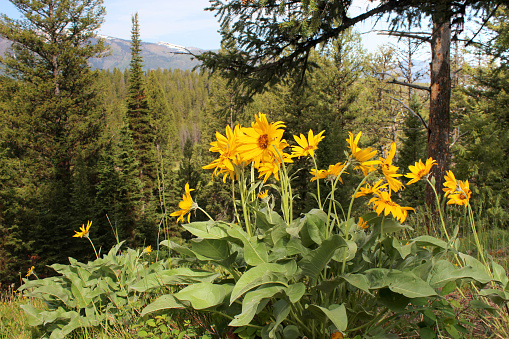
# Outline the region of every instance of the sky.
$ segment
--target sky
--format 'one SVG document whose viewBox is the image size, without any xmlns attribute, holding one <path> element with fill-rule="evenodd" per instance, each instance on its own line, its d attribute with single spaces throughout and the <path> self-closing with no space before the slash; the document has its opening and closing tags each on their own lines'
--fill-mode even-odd
<svg viewBox="0 0 509 339">
<path fill-rule="evenodd" d="M 210 5 L 209 0 L 104 0 L 107 14 L 99 33 L 123 39 L 130 40 L 131 36 L 131 18 L 134 13 L 138 12 L 141 40 L 147 42 L 166 42 L 187 47 L 197 47 L 203 49 L 218 49 L 220 45 L 219 23 L 213 12 L 203 10 Z M 365 33 L 372 30 L 373 22 L 368 21 L 355 27 L 362 34 L 364 46 L 371 52 L 375 51 L 378 45 L 388 43 L 390 38 L 372 33 Z M 18 18 L 19 14 L 14 6 L 7 0 L 0 0 L 0 12 L 12 18 Z M 351 15 L 364 11 L 368 5 L 371 9 L 376 5 L 366 0 L 354 0 Z M 383 25 L 378 24 L 374 29 L 383 29 Z"/>
</svg>

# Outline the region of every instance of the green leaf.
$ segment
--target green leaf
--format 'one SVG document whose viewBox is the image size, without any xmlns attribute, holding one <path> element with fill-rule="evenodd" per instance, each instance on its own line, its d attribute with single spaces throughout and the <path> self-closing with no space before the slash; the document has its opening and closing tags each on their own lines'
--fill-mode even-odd
<svg viewBox="0 0 509 339">
<path fill-rule="evenodd" d="M 235 285 L 232 291 L 230 301 L 230 305 L 243 294 L 256 287 L 265 284 L 273 283 L 284 285 L 286 286 L 287 280 L 285 274 L 293 275 L 296 270 L 296 266 L 294 260 L 286 264 L 270 263 L 263 263 L 250 269 L 242 275 Z"/>
<path fill-rule="evenodd" d="M 269 298 L 280 292 L 284 290 L 284 286 L 272 285 L 273 286 L 267 285 L 262 286 L 256 290 L 248 292 L 244 297 L 242 304 L 242 310 L 241 314 L 235 316 L 233 320 L 229 324 L 229 326 L 233 326 L 235 327 L 248 325 L 251 321 L 256 313 L 258 306 L 263 299 Z"/>
<path fill-rule="evenodd" d="M 174 269 L 164 270 L 157 272 L 151 273 L 137 282 L 130 285 L 129 288 L 140 292 L 144 292 L 151 289 L 169 285 L 178 285 L 195 283 L 200 282 L 213 282 L 219 275 L 219 273 L 214 273 L 183 267 Z"/>
<path fill-rule="evenodd" d="M 275 332 L 280 324 L 284 321 L 290 312 L 291 310 L 291 304 L 289 304 L 286 300 L 282 299 L 274 303 L 273 308 L 273 312 L 275 320 L 276 321 L 272 324 L 272 328 L 269 333 L 269 337 L 274 338 L 275 336 Z"/>
<path fill-rule="evenodd" d="M 169 309 L 182 309 L 186 306 L 183 304 L 172 295 L 171 294 L 167 294 L 161 296 L 144 308 L 140 316 L 144 316 L 151 313 L 162 310 Z"/>
<path fill-rule="evenodd" d="M 316 305 L 311 305 L 307 307 L 313 312 L 313 309 L 318 310 L 324 314 L 336 327 L 339 331 L 344 332 L 347 328 L 348 323 L 346 309 L 343 303 L 342 305 L 330 305 L 329 309 Z"/>
<path fill-rule="evenodd" d="M 283 331 L 283 338 L 286 339 L 296 339 L 302 336 L 302 335 L 297 326 L 293 325 L 288 325 L 290 326 L 286 326 Z"/>
<path fill-rule="evenodd" d="M 449 294 L 456 290 L 457 286 L 455 281 L 450 281 L 443 287 L 441 291 L 441 295 L 444 296 Z"/>
<path fill-rule="evenodd" d="M 508 285 L 509 279 L 504 268 L 501 265 L 494 261 L 492 261 L 492 265 L 493 271 L 494 280 L 499 282 L 501 283 L 503 288 L 504 288 Z"/>
<path fill-rule="evenodd" d="M 307 231 L 311 239 L 317 244 L 321 244 L 325 237 L 327 216 L 323 210 L 319 209 L 313 209 L 305 215 L 305 223 L 302 231 Z"/>
<path fill-rule="evenodd" d="M 431 329 L 427 327 L 424 327 L 419 330 L 420 338 L 423 339 L 436 339 L 436 333 Z"/>
<path fill-rule="evenodd" d="M 504 305 L 505 303 L 509 301 L 509 293 L 503 290 L 493 289 L 484 289 L 479 292 L 479 294 L 483 296 L 487 296 L 492 301 L 496 304 L 500 306 Z"/>
<path fill-rule="evenodd" d="M 314 280 L 317 278 L 320 273 L 331 259 L 337 249 L 342 247 L 346 247 L 347 245 L 344 239 L 340 236 L 336 234 L 323 241 L 321 245 L 316 249 L 305 255 L 301 261 L 299 261 L 299 265 L 302 269 L 304 274 Z"/>
<path fill-rule="evenodd" d="M 389 289 L 394 292 L 399 293 L 409 298 L 425 297 L 438 295 L 436 292 L 429 284 L 410 272 L 397 272 L 391 271 L 387 276 L 387 282 Z"/>
<path fill-rule="evenodd" d="M 223 302 L 227 293 L 227 290 L 224 285 L 213 284 L 208 282 L 204 282 L 187 286 L 179 292 L 174 294 L 174 297 L 183 302 L 188 301 L 194 309 L 200 310 L 216 306 Z"/>
<path fill-rule="evenodd" d="M 228 234 L 232 237 L 239 240 L 243 243 L 244 247 L 244 258 L 247 264 L 253 266 L 268 262 L 268 256 L 267 249 L 264 243 L 258 242 L 254 236 L 249 240 L 247 233 L 243 231 L 240 227 L 236 227 L 227 229 Z"/>
<path fill-rule="evenodd" d="M 430 285 L 435 288 L 441 287 L 452 281 L 456 281 L 460 279 L 469 278 L 484 283 L 486 283 L 492 279 L 487 273 L 484 266 L 478 266 L 474 267 L 470 266 L 466 266 L 462 268 L 458 268 L 447 260 L 440 260 L 435 263 L 430 274 L 431 274 Z"/>
<path fill-rule="evenodd" d="M 28 323 L 31 326 L 38 326 L 43 324 L 44 322 L 44 318 L 40 313 L 42 312 L 30 304 L 24 304 L 20 306 L 24 311 L 27 315 Z"/>
<path fill-rule="evenodd" d="M 199 238 L 208 239 L 222 239 L 227 237 L 228 235 L 221 227 L 217 227 L 217 223 L 213 221 L 208 221 L 204 222 L 194 222 L 187 224 L 182 225 L 182 227 L 189 231 L 192 234 Z"/>
<path fill-rule="evenodd" d="M 350 284 L 370 294 L 371 294 L 369 290 L 369 281 L 367 277 L 365 275 L 361 274 L 347 274 L 340 277 L 342 278 Z"/>
<path fill-rule="evenodd" d="M 346 242 L 347 244 L 347 248 L 342 248 L 337 251 L 336 252 L 332 258 L 334 260 L 338 262 L 343 262 L 344 258 L 347 261 L 354 259 L 358 248 L 356 242 L 351 240 L 347 240 Z M 347 251 L 346 255 L 346 259 L 345 256 L 345 251 Z"/>
<path fill-rule="evenodd" d="M 295 303 L 299 301 L 301 299 L 305 292 L 306 288 L 304 284 L 305 283 L 299 282 L 289 286 L 286 290 L 286 294 L 289 298 L 290 302 Z"/>
<path fill-rule="evenodd" d="M 209 260 L 220 261 L 226 260 L 230 256 L 230 252 L 227 240 L 205 239 L 192 239 L 191 242 L 192 251 L 196 254 L 197 259 L 205 261 Z"/>
<path fill-rule="evenodd" d="M 415 238 L 410 241 L 410 243 L 414 243 L 418 245 L 419 246 L 434 246 L 439 247 L 443 249 L 447 249 L 448 248 L 448 244 L 444 241 L 431 236 L 423 235 L 425 236 L 420 236 Z M 452 250 L 451 248 L 448 249 Z"/>
</svg>

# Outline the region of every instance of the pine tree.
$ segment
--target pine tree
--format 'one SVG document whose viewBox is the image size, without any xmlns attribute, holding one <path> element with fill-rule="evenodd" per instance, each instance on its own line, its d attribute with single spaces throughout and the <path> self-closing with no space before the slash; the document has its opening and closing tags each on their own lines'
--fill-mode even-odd
<svg viewBox="0 0 509 339">
<path fill-rule="evenodd" d="M 24 213 L 31 214 L 26 218 L 35 220 L 31 225 L 31 231 L 24 234 L 25 240 L 34 239 L 37 253 L 44 253 L 43 263 L 63 262 L 80 246 L 72 237 L 73 230 L 86 220 L 77 221 L 74 217 L 72 202 L 74 173 L 77 158 L 81 153 L 85 160 L 94 153 L 101 126 L 101 109 L 100 93 L 96 83 L 97 72 L 90 69 L 88 62 L 90 58 L 99 56 L 104 50 L 103 42 L 94 43 L 91 39 L 102 22 L 105 11 L 101 0 L 49 1 L 32 1 L 12 0 L 24 19 L 14 21 L 3 14 L 0 19 L 0 35 L 13 42 L 11 48 L 0 61 L 7 75 L 17 82 L 12 89 L 13 101 L 17 103 L 8 114 L 2 117 L 3 123 L 14 127 L 16 153 L 10 153 L 22 165 L 23 188 L 30 199 L 25 204 Z M 9 137 L 4 133 L 0 139 Z"/>
<path fill-rule="evenodd" d="M 141 218 L 148 220 L 154 219 L 155 207 L 155 195 L 156 167 L 155 138 L 153 122 L 145 90 L 143 64 L 141 42 L 139 35 L 138 14 L 136 13 L 132 18 L 132 25 L 131 59 L 129 75 L 129 88 L 127 102 L 127 122 L 133 138 L 135 155 L 138 162 L 138 175 L 142 185 L 142 198 L 139 213 Z"/>
</svg>

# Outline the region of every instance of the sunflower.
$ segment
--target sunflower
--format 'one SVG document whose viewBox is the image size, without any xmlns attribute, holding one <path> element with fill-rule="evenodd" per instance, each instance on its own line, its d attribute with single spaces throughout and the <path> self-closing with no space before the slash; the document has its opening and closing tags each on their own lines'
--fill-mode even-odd
<svg viewBox="0 0 509 339">
<path fill-rule="evenodd" d="M 243 161 L 249 162 L 253 161 L 255 163 L 255 167 L 259 167 L 260 162 L 267 161 L 271 158 L 279 158 L 278 150 L 283 145 L 288 145 L 281 140 L 284 132 L 282 128 L 286 126 L 280 121 L 269 124 L 265 114 L 259 113 L 259 115 L 255 117 L 256 122 L 253 122 L 250 128 L 243 128 L 241 129 L 244 134 L 238 137 L 238 141 L 240 145 L 237 150 L 240 154 Z"/>
<path fill-rule="evenodd" d="M 389 192 L 380 191 L 378 195 L 372 198 L 369 202 L 369 204 L 373 203 L 375 212 L 379 215 L 383 212 L 386 217 L 389 213 L 393 215 L 393 217 L 401 222 L 403 222 L 407 219 L 408 211 L 413 210 L 415 213 L 415 209 L 408 207 L 403 207 L 396 203 L 392 201 L 391 197 Z"/>
<path fill-rule="evenodd" d="M 396 173 L 399 168 L 393 165 L 392 166 L 392 162 L 396 152 L 396 145 L 393 141 L 390 148 L 390 151 L 386 153 L 386 157 L 384 158 L 381 157 L 379 158 L 381 166 L 382 172 L 387 181 L 389 185 L 389 188 L 395 192 L 399 191 L 403 186 L 403 184 L 395 178 L 402 176 L 402 174 L 398 174 Z"/>
<path fill-rule="evenodd" d="M 360 227 L 358 228 L 365 229 L 369 228 L 369 226 L 366 221 L 364 221 L 362 217 L 359 217 L 358 226 Z"/>
<path fill-rule="evenodd" d="M 319 170 L 318 173 L 315 169 L 311 169 L 310 172 L 313 176 L 310 181 L 314 181 L 318 179 L 324 179 L 331 182 L 334 182 L 341 172 L 346 165 L 346 162 L 342 163 L 338 162 L 337 164 L 333 165 L 329 165 L 329 166 L 328 170 Z M 343 181 L 341 177 L 337 179 L 342 183 L 344 182 Z M 349 173 L 345 172 L 343 172 L 347 174 Z"/>
<path fill-rule="evenodd" d="M 147 246 L 143 251 L 145 253 L 150 254 L 152 251 L 151 245 Z"/>
<path fill-rule="evenodd" d="M 84 238 L 82 237 L 88 238 L 89 234 L 89 231 L 92 224 L 92 221 L 89 221 L 88 220 L 86 228 L 84 224 L 80 227 L 80 231 L 75 231 L 76 234 L 72 236 L 75 237 Z"/>
<path fill-rule="evenodd" d="M 355 198 L 360 198 L 358 197 L 366 196 L 379 193 L 381 189 L 385 188 L 389 184 L 384 184 L 382 185 L 383 180 L 381 179 L 372 186 L 368 183 L 366 183 L 366 186 L 360 188 L 360 192 L 356 193 Z"/>
<path fill-rule="evenodd" d="M 262 200 L 266 199 L 268 196 L 268 190 L 263 190 L 265 191 L 261 191 L 258 195 L 257 193 L 257 197 L 261 199 Z"/>
<path fill-rule="evenodd" d="M 27 278 L 31 276 L 33 273 L 34 275 L 34 271 L 35 267 L 33 266 L 30 268 L 29 269 L 26 275 L 24 276 Z"/>
<path fill-rule="evenodd" d="M 295 140 L 298 144 L 298 146 L 292 146 L 292 156 L 297 157 L 306 156 L 310 155 L 314 159 L 314 152 L 317 148 L 317 144 L 325 137 L 321 135 L 326 131 L 324 130 L 319 133 L 315 137 L 312 130 L 309 130 L 307 139 L 302 133 L 300 136 L 293 136 Z"/>
<path fill-rule="evenodd" d="M 458 205 L 462 205 L 467 206 L 472 193 L 469 188 L 469 184 L 467 179 L 465 182 L 464 182 L 460 180 L 458 182 L 459 189 L 449 196 L 449 200 L 447 203 L 448 205 L 453 204 Z"/>
<path fill-rule="evenodd" d="M 227 177 L 233 180 L 235 171 L 235 165 L 241 165 L 242 162 L 239 154 L 237 148 L 239 145 L 238 138 L 241 133 L 240 128 L 237 124 L 232 132 L 232 130 L 229 125 L 226 128 L 225 136 L 216 131 L 216 140 L 210 143 L 212 147 L 208 150 L 212 152 L 216 152 L 220 154 L 219 158 L 214 160 L 213 162 L 208 165 L 201 167 L 204 169 L 214 169 L 214 175 L 218 176 L 223 173 L 223 182 L 226 182 Z"/>
<path fill-rule="evenodd" d="M 454 175 L 452 171 L 447 171 L 445 177 L 444 176 L 445 181 L 443 185 L 446 187 L 444 188 L 443 189 L 446 197 L 450 194 L 456 192 L 459 186 Z"/>
<path fill-rule="evenodd" d="M 408 173 L 404 176 L 412 179 L 406 184 L 408 185 L 412 184 L 418 181 L 425 176 L 428 175 L 433 165 L 437 165 L 435 159 L 434 161 L 431 157 L 427 159 L 425 165 L 420 158 L 418 162 L 417 163 L 416 161 L 414 166 L 410 165 L 409 167 L 410 173 Z"/>
<path fill-rule="evenodd" d="M 349 143 L 347 147 L 352 151 L 352 157 L 356 160 L 357 164 L 355 169 L 360 169 L 366 177 L 368 173 L 376 170 L 376 165 L 380 164 L 380 161 L 374 160 L 370 160 L 376 155 L 376 151 L 371 148 L 362 149 L 357 145 L 363 132 L 359 132 L 354 139 L 352 132 L 349 132 L 349 138 L 345 140 Z"/>
<path fill-rule="evenodd" d="M 186 182 L 185 189 L 185 193 L 183 196 L 182 201 L 179 202 L 179 206 L 180 210 L 172 213 L 171 212 L 170 216 L 178 216 L 177 222 L 183 221 L 185 215 L 188 214 L 188 224 L 190 221 L 190 212 L 198 208 L 198 205 L 194 202 L 193 201 L 190 192 L 194 190 L 189 188 L 189 184 L 187 183 Z"/>
</svg>

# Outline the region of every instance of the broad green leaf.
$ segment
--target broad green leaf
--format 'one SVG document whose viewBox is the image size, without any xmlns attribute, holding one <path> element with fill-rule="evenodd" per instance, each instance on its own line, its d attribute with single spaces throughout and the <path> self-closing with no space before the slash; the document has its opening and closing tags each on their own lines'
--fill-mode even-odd
<svg viewBox="0 0 509 339">
<path fill-rule="evenodd" d="M 141 316 L 158 311 L 168 309 L 182 309 L 186 306 L 183 304 L 172 295 L 167 293 L 167 295 L 163 295 L 159 297 L 153 302 L 151 303 L 142 310 Z"/>
<path fill-rule="evenodd" d="M 340 236 L 336 234 L 323 241 L 321 245 L 316 249 L 312 251 L 305 255 L 301 261 L 299 261 L 299 265 L 302 269 L 304 274 L 314 280 L 317 278 L 320 273 L 331 259 L 337 249 L 342 247 L 346 247 L 347 245 L 344 239 Z"/>
<path fill-rule="evenodd" d="M 302 336 L 302 335 L 297 326 L 293 325 L 288 325 L 290 326 L 286 326 L 283 331 L 283 338 L 286 339 L 296 339 Z"/>
<path fill-rule="evenodd" d="M 195 255 L 191 250 L 186 247 L 180 245 L 176 243 L 169 240 L 165 240 L 161 242 L 160 241 L 160 245 L 168 247 L 173 250 L 181 254 L 192 257 L 195 257 Z"/>
<path fill-rule="evenodd" d="M 304 284 L 305 283 L 300 282 L 293 284 L 289 285 L 287 289 L 286 290 L 286 294 L 289 298 L 290 302 L 295 303 L 299 301 L 301 299 L 305 292 L 306 288 Z"/>
<path fill-rule="evenodd" d="M 347 329 L 348 322 L 347 317 L 346 309 L 343 303 L 342 305 L 330 305 L 329 309 L 316 305 L 311 305 L 308 307 L 310 310 L 313 308 L 320 311 L 335 325 L 337 329 L 343 332 Z"/>
<path fill-rule="evenodd" d="M 369 290 L 369 281 L 367 277 L 365 275 L 361 274 L 347 274 L 340 277 L 342 278 L 350 284 L 370 294 L 371 294 Z"/>
<path fill-rule="evenodd" d="M 27 315 L 28 323 L 31 326 L 38 326 L 43 324 L 44 322 L 44 318 L 40 313 L 42 312 L 30 304 L 24 304 L 20 306 L 24 311 Z"/>
<path fill-rule="evenodd" d="M 167 285 L 178 285 L 202 282 L 213 282 L 219 275 L 219 273 L 214 273 L 183 267 L 180 268 L 165 270 L 158 272 L 151 273 L 133 284 L 129 285 L 129 288 L 141 292 Z"/>
<path fill-rule="evenodd" d="M 284 285 L 286 286 L 288 280 L 284 274 L 294 274 L 296 270 L 296 266 L 291 262 L 287 264 L 269 263 L 263 263 L 250 269 L 242 275 L 233 288 L 230 300 L 230 305 L 243 294 L 252 289 L 263 284 L 274 283 Z"/>
<path fill-rule="evenodd" d="M 189 231 L 192 234 L 199 238 L 208 239 L 222 239 L 228 236 L 226 232 L 222 228 L 217 226 L 216 222 L 212 221 L 208 221 L 204 222 L 193 222 L 189 224 L 182 225 L 182 227 Z"/>
<path fill-rule="evenodd" d="M 199 283 L 190 285 L 186 287 L 177 293 L 173 296 L 182 302 L 188 301 L 194 309 L 200 310 L 212 307 L 222 303 L 227 293 L 227 289 L 223 285 L 213 284 L 208 282 Z"/>
<path fill-rule="evenodd" d="M 287 255 L 290 256 L 297 254 L 304 256 L 309 253 L 309 249 L 303 245 L 299 238 L 291 238 L 285 246 L 286 246 L 287 251 Z"/>
<path fill-rule="evenodd" d="M 191 242 L 191 246 L 192 250 L 196 255 L 197 259 L 205 261 L 209 260 L 220 261 L 226 260 L 230 254 L 228 243 L 226 240 L 206 239 L 193 239 Z"/>
<path fill-rule="evenodd" d="M 323 241 L 325 237 L 327 216 L 323 210 L 319 209 L 314 209 L 309 212 L 305 214 L 305 223 L 303 227 L 302 231 L 307 231 L 309 236 L 315 243 L 320 245 Z"/>
<path fill-rule="evenodd" d="M 268 262 L 268 256 L 267 249 L 264 243 L 258 242 L 255 237 L 249 238 L 246 232 L 241 229 L 237 227 L 238 228 L 231 228 L 227 230 L 228 234 L 232 237 L 238 239 L 243 243 L 244 247 L 244 258 L 247 264 L 253 266 Z"/>
<path fill-rule="evenodd" d="M 447 249 L 448 248 L 448 244 L 444 241 L 431 236 L 423 235 L 425 236 L 420 236 L 415 238 L 410 241 L 410 243 L 415 243 L 419 246 L 434 246 L 439 247 L 443 249 Z M 452 247 L 448 249 L 452 250 Z"/>
<path fill-rule="evenodd" d="M 494 280 L 499 282 L 501 283 L 503 288 L 505 288 L 508 284 L 509 280 L 507 274 L 505 270 L 501 265 L 494 261 L 492 261 L 492 265 L 493 271 Z"/>
<path fill-rule="evenodd" d="M 242 304 L 242 310 L 241 314 L 235 316 L 235 317 L 229 324 L 229 326 L 233 326 L 235 327 L 248 325 L 251 321 L 255 315 L 258 308 L 258 306 L 263 299 L 269 298 L 284 290 L 284 286 L 272 285 L 273 286 L 267 285 L 262 286 L 256 290 L 248 292 L 244 297 Z"/>
<path fill-rule="evenodd" d="M 509 301 L 509 293 L 505 291 L 501 290 L 493 289 L 484 289 L 480 291 L 480 295 L 489 297 L 494 303 L 500 306 L 504 304 Z"/>
<path fill-rule="evenodd" d="M 356 242 L 351 240 L 347 240 L 346 242 L 347 244 L 347 248 L 342 248 L 336 251 L 332 259 L 338 262 L 343 262 L 343 260 L 349 261 L 355 258 L 356 253 L 358 248 Z M 346 259 L 345 256 L 345 250 L 346 252 Z"/>
<path fill-rule="evenodd" d="M 497 313 L 497 309 L 490 305 L 480 300 L 474 299 L 469 302 L 469 306 L 475 309 L 482 309 L 487 311 L 491 313 L 491 314 L 495 314 Z"/>
<path fill-rule="evenodd" d="M 474 279 L 482 283 L 487 283 L 492 280 L 491 276 L 490 276 L 486 267 L 478 260 L 474 258 L 473 257 L 463 253 L 459 253 L 460 258 L 462 259 L 465 265 L 464 269 L 465 267 L 471 267 L 476 276 Z"/>
<path fill-rule="evenodd" d="M 474 267 L 470 266 L 466 266 L 462 268 L 458 268 L 450 262 L 445 260 L 440 260 L 435 263 L 430 274 L 431 274 L 430 285 L 435 288 L 439 288 L 444 286 L 448 283 L 452 281 L 457 281 L 458 279 L 469 278 L 484 283 L 486 283 L 492 279 L 488 274 L 483 266 L 478 266 Z"/>
<path fill-rule="evenodd" d="M 273 308 L 273 314 L 275 319 L 275 323 L 271 324 L 272 328 L 270 332 L 269 333 L 269 337 L 271 338 L 275 338 L 275 332 L 280 324 L 284 321 L 290 312 L 291 310 L 291 304 L 289 303 L 284 299 L 281 299 L 274 303 Z"/>
<path fill-rule="evenodd" d="M 399 293 L 409 298 L 425 297 L 437 295 L 436 291 L 427 283 L 412 273 L 410 272 L 402 272 L 392 271 L 387 274 L 386 281 L 388 286 L 390 290 L 394 292 Z"/>
</svg>

